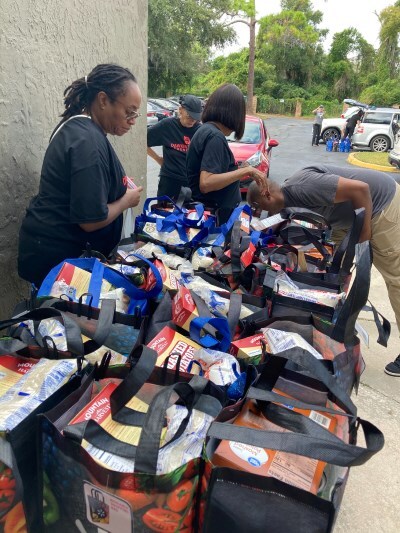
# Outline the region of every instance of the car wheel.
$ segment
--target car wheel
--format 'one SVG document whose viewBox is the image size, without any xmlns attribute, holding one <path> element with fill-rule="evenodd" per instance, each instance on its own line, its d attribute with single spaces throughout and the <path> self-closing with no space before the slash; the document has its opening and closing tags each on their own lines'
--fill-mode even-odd
<svg viewBox="0 0 400 533">
<path fill-rule="evenodd" d="M 389 147 L 389 140 L 386 136 L 382 135 L 378 135 L 371 140 L 370 145 L 371 151 L 376 152 L 384 152 L 388 151 Z"/>
<path fill-rule="evenodd" d="M 334 140 L 339 140 L 341 135 L 339 130 L 337 128 L 331 127 L 332 128 L 327 128 L 322 134 L 322 138 L 325 143 L 326 143 L 328 139 L 332 138 Z"/>
</svg>

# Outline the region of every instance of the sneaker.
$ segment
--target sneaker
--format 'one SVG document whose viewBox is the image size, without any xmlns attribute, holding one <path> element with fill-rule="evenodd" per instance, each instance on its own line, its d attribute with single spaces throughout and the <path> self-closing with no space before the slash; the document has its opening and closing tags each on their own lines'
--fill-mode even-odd
<svg viewBox="0 0 400 533">
<path fill-rule="evenodd" d="M 400 377 L 400 354 L 395 360 L 387 365 L 386 366 L 384 370 L 386 374 L 393 376 L 395 376 Z"/>
</svg>

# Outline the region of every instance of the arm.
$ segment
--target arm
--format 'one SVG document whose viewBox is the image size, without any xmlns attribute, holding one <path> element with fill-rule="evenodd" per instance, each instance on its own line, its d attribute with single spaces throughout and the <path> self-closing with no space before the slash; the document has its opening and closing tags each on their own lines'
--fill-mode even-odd
<svg viewBox="0 0 400 533">
<path fill-rule="evenodd" d="M 111 223 L 124 211 L 129 208 L 137 206 L 140 200 L 140 195 L 144 187 L 138 187 L 134 189 L 127 189 L 126 193 L 120 198 L 114 202 L 107 204 L 108 210 L 108 215 L 106 219 L 98 222 L 83 223 L 78 225 L 86 232 L 92 232 L 103 228 L 107 226 Z"/>
<path fill-rule="evenodd" d="M 365 218 L 363 227 L 361 233 L 359 242 L 363 242 L 371 238 L 372 203 L 369 186 L 365 183 L 360 181 L 339 177 L 334 203 L 337 203 L 349 201 L 352 203 L 354 209 L 365 208 Z"/>
<path fill-rule="evenodd" d="M 147 155 L 149 156 L 161 166 L 162 166 L 164 161 L 162 156 L 159 156 L 151 147 L 147 147 Z"/>
<path fill-rule="evenodd" d="M 255 168 L 249 166 L 245 166 L 233 171 L 217 174 L 202 170 L 200 174 L 200 180 L 199 185 L 200 191 L 204 194 L 220 190 L 248 175 L 252 176 L 264 193 L 268 192 L 268 185 L 266 176 Z"/>
</svg>

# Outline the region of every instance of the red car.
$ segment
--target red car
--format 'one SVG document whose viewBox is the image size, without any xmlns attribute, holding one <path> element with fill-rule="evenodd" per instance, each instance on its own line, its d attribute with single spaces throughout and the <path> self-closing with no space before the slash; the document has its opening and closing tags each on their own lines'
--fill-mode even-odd
<svg viewBox="0 0 400 533">
<path fill-rule="evenodd" d="M 239 167 L 246 163 L 269 175 L 270 161 L 270 153 L 273 147 L 279 146 L 279 142 L 271 138 L 270 140 L 264 120 L 254 116 L 246 115 L 246 119 L 244 135 L 239 141 L 235 141 L 234 137 L 234 133 L 227 137 L 228 142 L 236 163 Z M 245 197 L 249 185 L 254 178 L 246 175 L 241 181 L 241 191 L 242 197 Z"/>
</svg>

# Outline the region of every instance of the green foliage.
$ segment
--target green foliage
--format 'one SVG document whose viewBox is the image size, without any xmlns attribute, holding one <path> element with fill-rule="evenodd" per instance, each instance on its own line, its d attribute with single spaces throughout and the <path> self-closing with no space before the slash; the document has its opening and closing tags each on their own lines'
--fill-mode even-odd
<svg viewBox="0 0 400 533">
<path fill-rule="evenodd" d="M 149 94 L 156 95 L 164 95 L 168 92 L 174 92 L 182 84 L 188 83 L 199 70 L 203 68 L 212 46 L 220 47 L 234 39 L 234 30 L 224 25 L 221 19 L 222 15 L 231 8 L 231 0 L 213 0 L 212 2 L 205 0 L 149 0 L 149 20 L 148 35 L 149 57 Z"/>
<path fill-rule="evenodd" d="M 313 17 L 309 7 L 310 2 L 290 0 L 281 3 L 290 8 L 293 4 L 301 4 L 305 11 L 285 10 L 278 14 L 265 17 L 261 19 L 257 42 L 259 55 L 267 62 L 275 66 L 278 78 L 289 81 L 306 88 L 311 85 L 313 68 L 319 61 L 318 55 L 322 53 L 320 44 L 324 33 L 316 28 L 316 21 L 320 20 L 320 16 Z"/>
<path fill-rule="evenodd" d="M 259 22 L 256 46 L 254 85 L 254 93 L 258 98 L 258 111 L 294 114 L 296 102 L 301 101 L 303 115 L 309 115 L 314 108 L 323 102 L 328 116 L 338 116 L 342 110 L 342 98 L 350 97 L 378 105 L 389 106 L 400 103 L 400 0 L 378 14 L 381 25 L 379 50 L 375 50 L 362 36 L 356 28 L 348 28 L 334 35 L 329 53 L 325 53 L 322 46 L 327 30 L 320 28 L 322 13 L 313 9 L 312 0 L 281 0 L 282 12 L 262 18 Z M 211 53 L 234 39 L 235 27 L 231 22 L 240 18 L 248 22 L 257 15 L 254 0 L 149 0 L 149 94 L 162 96 L 168 93 L 189 92 L 206 96 L 223 83 L 235 83 L 246 94 L 248 77 L 249 49 L 244 49 L 226 57 L 220 56 L 211 59 Z"/>
<path fill-rule="evenodd" d="M 235 83 L 245 94 L 247 85 L 248 73 L 248 67 L 249 53 L 247 49 L 244 49 L 239 52 L 235 52 L 227 57 L 220 56 L 211 62 L 210 71 L 203 75 L 199 76 L 192 86 L 192 90 L 197 94 L 208 94 L 224 83 Z M 262 59 L 256 58 L 255 63 L 255 86 L 257 89 L 255 94 L 263 94 L 272 92 L 276 85 L 276 77 L 274 67 L 265 63 Z"/>
<path fill-rule="evenodd" d="M 386 106 L 390 107 L 400 103 L 400 76 L 395 79 L 388 79 L 380 83 L 370 86 L 363 90 L 360 96 L 361 100 L 369 104 L 374 104 L 380 106 Z"/>
</svg>

